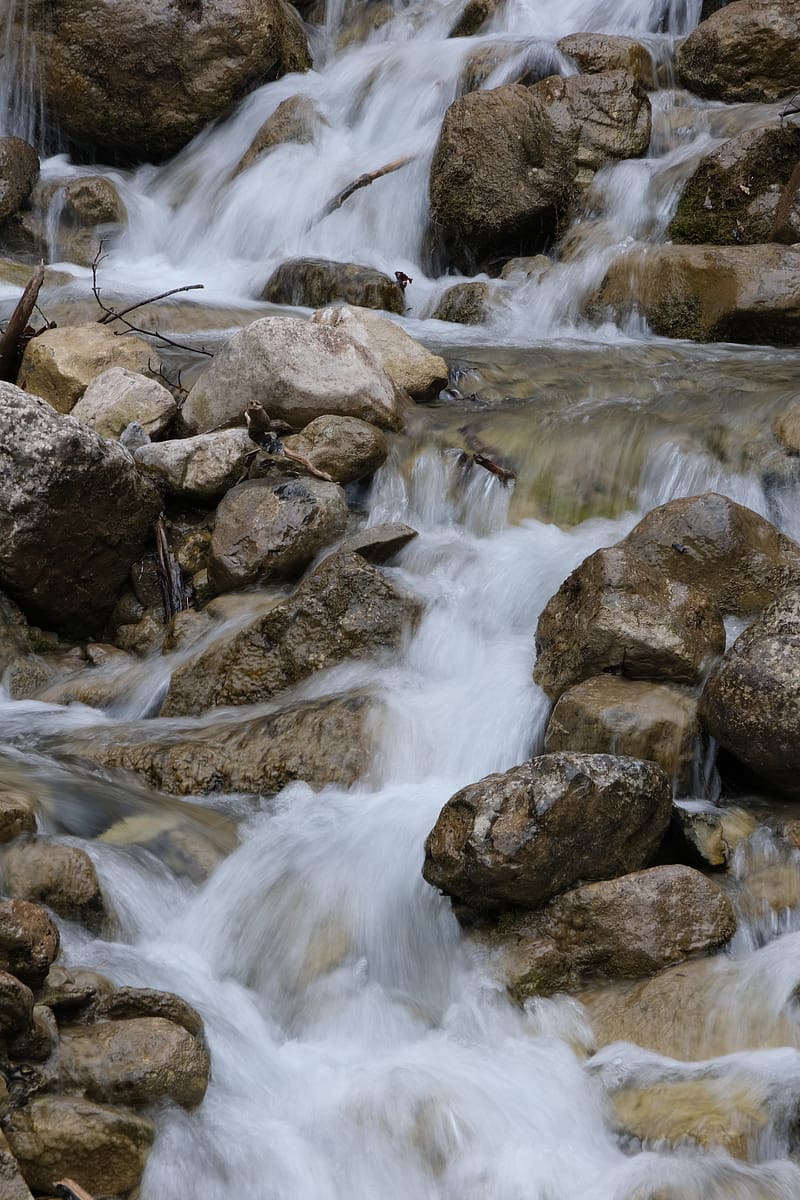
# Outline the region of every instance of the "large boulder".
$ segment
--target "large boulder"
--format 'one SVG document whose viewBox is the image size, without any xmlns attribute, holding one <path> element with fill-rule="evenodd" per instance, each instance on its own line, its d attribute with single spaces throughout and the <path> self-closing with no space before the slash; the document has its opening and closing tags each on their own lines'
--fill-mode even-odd
<svg viewBox="0 0 800 1200">
<path fill-rule="evenodd" d="M 562 753 L 537 757 L 502 774 L 492 775 L 459 791 L 447 802 L 426 842 L 423 877 L 473 912 L 492 914 L 507 907 L 536 908 L 581 880 L 605 879 L 642 868 L 656 850 L 668 826 L 671 810 L 671 791 L 666 774 L 653 763 L 606 755 Z"/>
<path fill-rule="evenodd" d="M 639 310 L 656 334 L 663 336 L 707 341 L 800 344 L 800 248 L 775 244 L 732 246 L 698 246 L 669 244 L 623 254 L 610 265 L 599 289 L 587 304 L 590 313 L 605 316 L 609 310 L 619 315 Z"/>
<path fill-rule="evenodd" d="M 398 323 L 382 316 L 371 309 L 345 305 L 334 305 L 319 310 L 310 317 L 313 323 L 336 326 L 343 325 L 347 333 L 365 346 L 375 357 L 392 382 L 416 400 L 433 400 L 448 382 L 448 368 L 444 358 L 432 353 L 408 334 Z"/>
<path fill-rule="evenodd" d="M 88 854 L 78 847 L 36 840 L 17 841 L 0 858 L 0 871 L 6 893 L 12 897 L 43 903 L 63 918 L 80 922 L 95 933 L 99 930 L 106 915 L 103 896 L 94 866 Z"/>
<path fill-rule="evenodd" d="M 746 631 L 741 634 L 708 679 L 701 698 L 700 716 L 707 729 L 718 742 L 752 770 L 791 795 L 800 795 L 800 741 L 797 734 L 800 717 L 800 591 L 795 590 L 780 597 L 767 607 Z"/>
<path fill-rule="evenodd" d="M 235 334 L 194 384 L 182 409 L 182 420 L 187 433 L 207 432 L 227 422 L 241 419 L 248 402 L 267 400 L 270 415 L 300 430 L 316 417 L 329 414 L 355 416 L 384 428 L 398 428 L 402 420 L 397 391 L 378 362 L 358 341 L 341 329 L 279 316 L 259 319 Z"/>
<path fill-rule="evenodd" d="M 492 300 L 498 300 L 501 293 L 497 286 L 484 281 L 474 281 L 457 284 L 447 289 L 440 298 L 432 314 L 432 319 L 470 325 L 482 324 L 486 321 L 491 309 Z"/>
<path fill-rule="evenodd" d="M 61 413 L 70 412 L 83 395 L 91 381 L 113 368 L 120 367 L 137 374 L 148 373 L 154 361 L 154 350 L 141 338 L 134 336 L 118 336 L 109 326 L 96 323 L 48 329 L 27 343 L 17 381 L 19 387 L 45 399 Z"/>
<path fill-rule="evenodd" d="M 138 472 L 125 451 L 69 416 L 60 416 L 50 404 L 9 384 L 0 384 L 0 583 L 29 616 L 46 627 L 78 637 L 101 629 L 135 560 L 141 555 L 151 528 L 161 509 L 161 499 L 155 487 Z"/>
<path fill-rule="evenodd" d="M 299 94 L 283 100 L 259 128 L 246 152 L 235 169 L 235 177 L 253 165 L 271 150 L 288 143 L 305 144 L 312 142 L 319 128 L 326 122 L 316 103 L 306 95 Z"/>
<path fill-rule="evenodd" d="M 800 546 L 755 512 L 719 493 L 704 493 L 697 496 L 677 498 L 653 509 L 639 522 L 621 544 L 639 559 L 662 572 L 671 579 L 710 592 L 721 613 L 744 616 L 756 613 L 787 589 L 800 586 Z"/>
<path fill-rule="evenodd" d="M 82 151 L 150 161 L 173 153 L 257 86 L 291 71 L 308 69 L 310 58 L 302 25 L 290 6 L 279 0 L 264 0 L 257 5 L 245 0 L 203 0 L 203 4 L 176 4 L 168 0 L 152 0 L 144 7 L 134 0 L 62 0 L 55 8 L 49 0 L 35 0 L 27 6 L 31 37 L 42 71 L 42 84 L 46 102 L 61 128 Z"/>
<path fill-rule="evenodd" d="M 162 716 L 197 714 L 213 707 L 264 702 L 279 691 L 345 659 L 367 657 L 397 646 L 419 612 L 418 604 L 357 553 L 333 555 L 304 580 L 291 598 L 279 603 L 236 632 L 216 642 L 173 673 Z"/>
<path fill-rule="evenodd" d="M 155 1134 L 153 1123 L 144 1117 L 117 1107 L 104 1106 L 76 1096 L 36 1097 L 9 1115 L 4 1126 L 8 1142 L 27 1184 L 38 1194 L 52 1194 L 53 1182 L 66 1178 L 80 1180 L 82 1186 L 99 1196 L 124 1194 L 139 1183 Z"/>
<path fill-rule="evenodd" d="M 203 1043 L 180 1025 L 159 1016 L 146 1016 L 100 1022 L 84 1027 L 73 1027 L 61 1031 L 58 1062 L 60 1083 L 66 1090 L 79 1089 L 95 1100 L 137 1107 L 170 1100 L 187 1108 L 194 1108 L 202 1101 L 208 1085 L 210 1062 L 208 1052 Z"/>
<path fill-rule="evenodd" d="M 677 50 L 677 70 L 680 83 L 691 91 L 706 98 L 728 102 L 774 102 L 794 92 L 798 85 L 797 61 L 800 54 L 800 24 L 797 18 L 796 0 L 736 0 L 715 12 L 700 24 Z"/>
<path fill-rule="evenodd" d="M 537 912 L 502 917 L 496 935 L 502 949 L 501 968 L 511 990 L 518 999 L 575 987 L 590 977 L 620 978 L 650 975 L 693 954 L 714 948 L 729 940 L 737 926 L 731 902 L 721 887 L 690 866 L 665 865 L 631 873 L 618 878 L 585 884 L 556 898 Z"/>
<path fill-rule="evenodd" d="M 364 694 L 351 694 L 333 699 L 314 700 L 279 709 L 266 716 L 193 727 L 178 733 L 171 724 L 166 730 L 153 720 L 125 730 L 115 726 L 115 737 L 106 739 L 97 728 L 86 738 L 72 737 L 68 750 L 105 765 L 121 767 L 137 772 L 152 786 L 175 795 L 235 792 L 274 794 L 291 781 L 302 780 L 319 787 L 329 784 L 350 786 L 363 775 L 370 761 L 373 736 L 384 710 Z"/>
<path fill-rule="evenodd" d="M 39 173 L 39 160 L 35 150 L 21 138 L 13 137 L 0 137 L 0 225 L 18 212 L 20 208 L 29 197 Z"/>
<path fill-rule="evenodd" d="M 330 415 L 317 418 L 306 426 L 301 433 L 285 438 L 285 449 L 305 456 L 315 468 L 328 474 L 337 483 L 342 485 L 371 477 L 388 457 L 388 445 L 385 435 L 376 427 L 358 418 Z"/>
<path fill-rule="evenodd" d="M 545 734 L 544 749 L 547 753 L 569 750 L 591 753 L 608 753 L 654 761 L 663 768 L 678 789 L 684 790 L 691 785 L 693 767 L 699 744 L 699 729 L 696 698 L 688 692 L 674 687 L 605 674 L 588 679 L 569 688 L 562 693 L 554 708 Z"/>
<path fill-rule="evenodd" d="M 690 684 L 700 681 L 715 657 L 725 650 L 725 630 L 712 597 L 698 588 L 670 580 L 661 571 L 640 559 L 632 550 L 622 545 L 596 551 L 574 570 L 544 608 L 536 629 L 537 659 L 533 678 L 554 699 L 572 684 L 609 670 L 631 678 Z"/>
<path fill-rule="evenodd" d="M 232 590 L 257 581 L 279 580 L 294 577 L 307 567 L 318 552 L 343 533 L 347 522 L 347 505 L 344 492 L 338 485 L 309 476 L 299 477 L 273 472 L 269 478 L 250 480 L 231 489 L 219 505 L 212 535 L 208 565 L 209 584 L 217 593 Z"/>
<path fill-rule="evenodd" d="M 265 285 L 261 298 L 272 303 L 317 308 L 336 300 L 371 309 L 379 309 L 400 314 L 405 310 L 404 293 L 398 282 L 379 270 L 354 263 L 345 263 L 319 258 L 298 258 L 285 261 L 277 268 Z"/>
<path fill-rule="evenodd" d="M 627 36 L 592 33 L 574 33 L 560 39 L 556 44 L 561 53 L 573 59 L 582 73 L 591 74 L 623 69 L 630 73 L 644 86 L 652 86 L 655 82 L 655 67 L 650 53 L 643 44 Z"/>
<path fill-rule="evenodd" d="M 29 985 L 36 986 L 42 983 L 58 953 L 60 945 L 60 937 L 57 928 L 44 909 L 40 905 L 17 899 L 0 900 L 0 969 L 10 972 Z"/>
<path fill-rule="evenodd" d="M 138 467 L 173 496 L 201 499 L 223 495 L 243 478 L 255 447 L 245 429 L 228 429 L 181 439 L 174 439 L 146 444 L 134 451 L 134 459 Z"/>
<path fill-rule="evenodd" d="M 703 158 L 683 190 L 674 216 L 667 230 L 667 237 L 678 242 L 726 245 L 772 241 L 781 196 L 800 157 L 800 128 L 784 122 L 775 122 L 739 133 Z"/>
<path fill-rule="evenodd" d="M 167 431 L 177 412 L 177 406 L 171 393 L 158 381 L 123 367 L 114 367 L 93 378 L 72 410 L 72 416 L 95 429 L 102 437 L 117 439 L 131 422 L 138 422 L 151 438 L 159 437 Z"/>
</svg>

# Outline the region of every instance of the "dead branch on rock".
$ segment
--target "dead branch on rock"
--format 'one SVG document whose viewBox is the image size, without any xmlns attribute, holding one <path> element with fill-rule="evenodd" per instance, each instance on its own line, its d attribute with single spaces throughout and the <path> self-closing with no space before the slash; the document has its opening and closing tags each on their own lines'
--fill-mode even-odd
<svg viewBox="0 0 800 1200">
<path fill-rule="evenodd" d="M 89 1193 L 73 1180 L 65 1178 L 59 1181 L 54 1185 L 57 1193 L 63 1200 L 93 1200 L 93 1198 Z"/>
<path fill-rule="evenodd" d="M 472 461 L 477 465 L 494 475 L 506 484 L 516 479 L 516 473 L 511 469 L 504 467 L 484 454 L 472 453 Z"/>
<path fill-rule="evenodd" d="M 467 425 L 458 430 L 463 434 L 472 462 L 499 478 L 505 484 L 510 483 L 516 479 L 516 473 L 498 461 L 500 456 L 498 451 L 482 442 L 475 432 L 473 427 Z"/>
<path fill-rule="evenodd" d="M 318 220 L 322 219 L 340 208 L 345 201 L 356 191 L 365 187 L 382 177 L 399 170 L 413 161 L 416 155 L 407 155 L 391 162 L 373 171 L 362 174 L 329 201 L 325 206 Z"/>
<path fill-rule="evenodd" d="M 796 92 L 787 102 L 784 108 L 780 111 L 779 116 L 781 122 L 788 117 L 796 115 L 800 115 L 800 92 Z"/>
<path fill-rule="evenodd" d="M 165 620 L 169 622 L 176 612 L 188 609 L 189 601 L 181 570 L 168 542 L 163 515 L 157 519 L 155 526 L 157 574 L 162 596 L 162 604 Z"/>
<path fill-rule="evenodd" d="M 41 288 L 44 281 L 44 267 L 40 265 L 36 270 L 24 290 L 9 320 L 5 331 L 0 338 L 0 379 L 12 383 L 16 381 L 19 367 L 21 343 L 25 334 Z"/>
<path fill-rule="evenodd" d="M 98 267 L 106 257 L 103 251 L 104 243 L 102 240 L 91 264 L 92 278 L 92 293 L 103 314 L 97 321 L 101 324 L 111 324 L 118 320 L 126 327 L 126 331 L 135 333 L 141 336 L 152 338 L 164 345 L 213 358 L 214 353 L 203 346 L 199 347 L 179 342 L 166 336 L 156 329 L 149 330 L 135 325 L 127 319 L 127 314 L 148 305 L 176 294 L 194 290 L 203 290 L 204 284 L 187 285 L 169 290 L 136 303 L 118 312 L 106 304 L 102 299 L 97 277 Z"/>
</svg>

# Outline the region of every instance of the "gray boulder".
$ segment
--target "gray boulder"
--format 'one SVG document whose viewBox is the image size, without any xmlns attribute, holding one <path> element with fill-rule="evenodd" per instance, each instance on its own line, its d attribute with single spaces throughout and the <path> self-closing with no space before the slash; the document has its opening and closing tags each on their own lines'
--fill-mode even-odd
<svg viewBox="0 0 800 1200">
<path fill-rule="evenodd" d="M 285 438 L 286 449 L 304 455 L 317 469 L 330 475 L 334 481 L 342 485 L 371 477 L 388 457 L 388 446 L 386 438 L 380 429 L 358 418 L 330 415 L 317 418 L 311 422 L 299 433 Z"/>
<path fill-rule="evenodd" d="M 132 422 L 138 423 L 150 438 L 159 437 L 167 431 L 177 412 L 177 406 L 171 393 L 158 381 L 123 367 L 114 367 L 93 378 L 72 410 L 72 416 L 93 428 L 103 437 L 118 439 Z"/>
<path fill-rule="evenodd" d="M 653 763 L 606 755 L 562 753 L 537 757 L 502 774 L 492 775 L 459 791 L 447 802 L 426 842 L 423 874 L 427 881 L 473 912 L 492 914 L 511 907 L 536 908 L 581 880 L 604 879 L 643 868 L 656 850 L 668 826 L 671 812 L 671 791 L 666 774 Z"/>
<path fill-rule="evenodd" d="M 298 258 L 285 261 L 277 268 L 266 284 L 261 298 L 272 303 L 317 308 L 335 301 L 339 301 L 366 308 L 383 310 L 401 314 L 405 309 L 404 291 L 395 280 L 379 270 L 354 263 L 346 263 L 317 258 Z"/>
<path fill-rule="evenodd" d="M 256 448 L 245 429 L 228 429 L 181 439 L 172 439 L 145 445 L 135 451 L 134 458 L 138 467 L 171 495 L 195 499 L 221 496 L 241 480 Z"/>
<path fill-rule="evenodd" d="M 729 102 L 775 102 L 795 91 L 798 85 L 797 62 L 800 52 L 800 27 L 795 0 L 736 0 L 715 12 L 700 24 L 678 48 L 676 63 L 679 83 L 702 97 Z"/>
</svg>

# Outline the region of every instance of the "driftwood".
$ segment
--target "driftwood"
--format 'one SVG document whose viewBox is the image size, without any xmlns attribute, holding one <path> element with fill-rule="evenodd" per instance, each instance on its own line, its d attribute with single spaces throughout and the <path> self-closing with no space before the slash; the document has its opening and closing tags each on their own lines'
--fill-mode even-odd
<svg viewBox="0 0 800 1200">
<path fill-rule="evenodd" d="M 503 466 L 486 455 L 479 453 L 472 453 L 472 460 L 475 464 L 481 467 L 497 477 L 504 483 L 508 483 L 516 479 L 516 473 L 512 470 Z"/>
<path fill-rule="evenodd" d="M 59 1181 L 54 1185 L 57 1194 L 65 1200 L 93 1200 L 93 1198 L 89 1193 L 73 1180 L 65 1178 Z"/>
<path fill-rule="evenodd" d="M 473 463 L 499 478 L 503 484 L 508 484 L 516 479 L 516 473 L 498 461 L 499 453 L 481 441 L 471 426 L 467 425 L 459 430 L 464 436 L 469 455 Z"/>
<path fill-rule="evenodd" d="M 187 593 L 180 567 L 169 545 L 166 533 L 163 516 L 160 516 L 155 525 L 157 574 L 162 596 L 162 604 L 165 620 L 169 621 L 175 613 L 187 609 L 189 605 Z"/>
<path fill-rule="evenodd" d="M 800 92 L 797 92 L 788 100 L 784 108 L 780 111 L 779 116 L 781 121 L 791 116 L 800 115 Z"/>
<path fill-rule="evenodd" d="M 323 209 L 319 219 L 329 215 L 341 207 L 344 202 L 356 191 L 365 187 L 382 177 L 399 170 L 410 163 L 417 156 L 413 155 L 407 155 L 391 162 L 373 171 L 362 174 L 328 202 Z"/>
<path fill-rule="evenodd" d="M 20 345 L 37 301 L 39 292 L 44 282 L 44 267 L 39 265 L 24 290 L 12 314 L 5 331 L 0 337 L 0 380 L 15 383 L 17 375 Z"/>
</svg>

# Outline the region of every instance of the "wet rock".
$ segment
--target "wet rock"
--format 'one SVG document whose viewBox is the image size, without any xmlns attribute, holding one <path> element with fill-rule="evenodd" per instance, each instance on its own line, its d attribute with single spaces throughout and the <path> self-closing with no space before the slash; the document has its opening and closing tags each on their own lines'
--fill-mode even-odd
<svg viewBox="0 0 800 1200">
<path fill-rule="evenodd" d="M 669 823 L 671 808 L 670 783 L 662 770 L 653 763 L 612 756 L 562 753 L 541 756 L 501 774 L 493 775 L 456 793 L 445 805 L 426 843 L 423 877 L 472 911 L 491 914 L 508 907 L 536 908 L 581 880 L 603 879 L 642 868 L 657 848 Z"/>
<path fill-rule="evenodd" d="M 22 834 L 36 832 L 36 803 L 34 798 L 12 787 L 0 784 L 0 845 L 10 842 Z"/>
<path fill-rule="evenodd" d="M 11 1152 L 4 1134 L 0 1130 L 0 1192 L 5 1200 L 33 1200 L 31 1193 L 21 1175 L 17 1164 Z"/>
<path fill-rule="evenodd" d="M 31 1024 L 28 1029 L 22 1031 L 8 1043 L 8 1054 L 11 1061 L 30 1063 L 46 1063 L 56 1050 L 58 1042 L 58 1031 L 56 1022 L 52 1009 L 37 1003 L 33 1008 Z"/>
<path fill-rule="evenodd" d="M 0 225 L 16 214 L 20 208 L 29 197 L 39 173 L 39 160 L 35 150 L 21 138 L 13 137 L 1 137 L 0 142 Z"/>
<path fill-rule="evenodd" d="M 676 62 L 679 83 L 700 96 L 730 103 L 751 101 L 769 103 L 779 100 L 795 91 L 798 83 L 795 65 L 800 54 L 800 32 L 794 4 L 776 0 L 738 0 L 722 8 L 700 24 L 678 48 Z"/>
<path fill-rule="evenodd" d="M 586 884 L 563 894 L 535 913 L 502 917 L 497 931 L 503 973 L 516 999 L 572 988 L 591 977 L 620 978 L 650 975 L 693 954 L 714 948 L 729 940 L 737 926 L 730 900 L 719 886 L 689 866 L 667 865 L 630 873 L 619 878 Z"/>
<path fill-rule="evenodd" d="M 134 459 L 138 467 L 154 481 L 164 486 L 168 494 L 194 499 L 221 496 L 241 480 L 246 471 L 248 459 L 252 457 L 255 447 L 245 429 L 230 429 L 181 439 L 175 439 L 148 444 L 135 451 Z M 206 545 L 210 536 L 206 534 Z"/>
<path fill-rule="evenodd" d="M 235 823 L 214 810 L 199 810 L 194 805 L 190 813 L 165 809 L 162 796 L 162 807 L 159 813 L 120 820 L 103 833 L 100 840 L 115 845 L 142 847 L 161 862 L 176 876 L 187 879 L 196 884 L 202 883 L 239 844 Z M 155 1013 L 146 1015 L 170 1015 Z M 142 1015 L 132 1012 L 128 1015 Z"/>
<path fill-rule="evenodd" d="M 162 711 L 163 716 L 197 714 L 214 707 L 262 702 L 311 674 L 349 658 L 364 658 L 396 647 L 420 611 L 417 602 L 405 594 L 359 554 L 331 555 L 302 583 L 292 597 L 277 604 L 233 634 L 216 642 L 193 660 L 175 669 Z"/>
<path fill-rule="evenodd" d="M 683 801 L 674 805 L 670 829 L 668 853 L 679 860 L 702 869 L 727 866 L 737 845 L 752 834 L 757 826 L 752 814 L 737 808 L 717 809 L 706 802 Z"/>
<path fill-rule="evenodd" d="M 356 553 L 370 562 L 378 564 L 386 562 L 392 558 L 411 541 L 418 536 L 417 531 L 401 523 L 386 523 L 369 527 L 345 539 L 339 546 L 339 554 Z"/>
<path fill-rule="evenodd" d="M 689 787 L 700 733 L 697 717 L 697 701 L 695 697 L 677 688 L 609 675 L 600 675 L 577 684 L 562 693 L 553 711 L 545 734 L 544 749 L 547 753 L 570 750 L 592 753 L 617 754 L 657 762 L 680 790 Z"/>
<path fill-rule="evenodd" d="M 520 257 L 509 259 L 504 266 L 500 274 L 500 278 L 515 280 L 533 278 L 541 275 L 552 267 L 552 260 L 546 255 L 541 254 L 527 257 Z"/>
<path fill-rule="evenodd" d="M 222 348 L 191 390 L 180 414 L 187 433 L 205 432 L 231 420 L 241 419 L 248 402 L 268 397 L 270 415 L 300 430 L 316 417 L 329 414 L 354 416 L 384 428 L 398 428 L 402 420 L 396 390 L 376 359 L 342 329 L 278 316 L 263 318 L 242 329 Z"/>
<path fill-rule="evenodd" d="M 181 1026 L 161 1017 L 135 1017 L 61 1030 L 59 1053 L 60 1085 L 67 1089 L 81 1089 L 93 1100 L 137 1106 L 170 1100 L 186 1108 L 194 1108 L 202 1101 L 208 1084 L 210 1065 L 208 1052 L 202 1042 Z"/>
<path fill-rule="evenodd" d="M 226 494 L 219 506 L 211 541 L 208 564 L 209 582 L 217 592 L 229 591 L 253 582 L 286 579 L 299 574 L 312 560 L 318 551 L 343 533 L 347 523 L 347 506 L 344 493 L 338 485 L 307 476 L 300 478 L 281 473 L 277 477 L 251 480 L 235 487 Z"/>
<path fill-rule="evenodd" d="M 65 186 L 65 208 L 68 219 L 77 225 L 94 227 L 99 225 L 122 224 L 127 221 L 127 211 L 116 187 L 109 178 L 97 175 L 70 179 Z"/>
<path fill-rule="evenodd" d="M 793 171 L 781 193 L 775 214 L 775 220 L 771 236 L 774 241 L 790 245 L 800 242 L 800 163 Z"/>
<path fill-rule="evenodd" d="M 101 1001 L 97 1009 L 98 1019 L 117 1020 L 132 1018 L 151 1017 L 162 1018 L 182 1028 L 195 1037 L 202 1037 L 204 1029 L 202 1019 L 193 1007 L 179 997 L 170 993 L 151 989 L 124 987 L 114 991 Z"/>
<path fill-rule="evenodd" d="M 32 991 L 15 976 L 5 971 L 0 970 L 0 1036 L 5 1038 L 28 1028 L 32 1022 L 34 1001 Z"/>
<path fill-rule="evenodd" d="M 59 951 L 60 941 L 58 930 L 44 909 L 37 904 L 18 899 L 0 900 L 0 969 L 9 972 L 31 986 L 37 986 L 44 980 Z"/>
<path fill-rule="evenodd" d="M 639 42 L 629 37 L 590 33 L 575 33 L 560 39 L 556 44 L 561 53 L 573 59 L 582 73 L 592 74 L 623 69 L 630 73 L 638 82 L 647 87 L 655 85 L 655 67 L 649 51 Z"/>
<path fill-rule="evenodd" d="M 347 333 L 366 347 L 375 357 L 392 382 L 416 400 L 423 401 L 435 398 L 448 381 L 448 368 L 444 359 L 432 353 L 405 332 L 398 323 L 381 316 L 370 309 L 345 305 L 335 305 L 318 310 L 310 317 L 313 323 L 335 326 L 342 325 Z"/>
<path fill-rule="evenodd" d="M 316 700 L 288 706 L 263 717 L 205 725 L 178 733 L 171 727 L 167 732 L 152 720 L 139 727 L 118 728 L 114 742 L 105 741 L 98 729 L 88 739 L 71 738 L 71 749 L 94 761 L 135 771 L 153 786 L 172 794 L 185 795 L 230 792 L 273 794 L 293 780 L 303 780 L 313 786 L 328 784 L 351 785 L 363 775 L 370 761 L 373 735 L 383 715 L 383 707 L 364 694 L 353 694 L 331 699 Z"/>
<path fill-rule="evenodd" d="M 154 357 L 153 350 L 142 338 L 132 336 L 119 337 L 107 326 L 95 323 L 90 325 L 66 326 L 46 331 L 29 342 L 24 354 L 18 378 L 19 387 L 46 400 L 59 412 L 66 413 L 72 410 L 92 380 L 113 367 L 121 367 L 140 374 L 146 373 Z"/>
<path fill-rule="evenodd" d="M 634 679 L 647 679 L 689 684 L 699 681 L 715 657 L 724 651 L 725 635 L 722 620 L 711 597 L 703 591 L 669 579 L 624 545 L 597 551 L 574 570 L 542 612 L 536 630 L 537 659 L 533 679 L 555 700 L 568 686 L 604 672 L 613 672 Z"/>
<path fill-rule="evenodd" d="M 115 640 L 118 648 L 129 654 L 145 655 L 161 649 L 166 635 L 167 629 L 162 607 L 158 605 L 147 608 L 138 622 L 130 624 L 122 624 L 117 627 L 115 633 Z"/>
<path fill-rule="evenodd" d="M 468 0 L 450 31 L 448 37 L 470 37 L 481 31 L 496 15 L 503 6 L 503 0 Z"/>
<path fill-rule="evenodd" d="M 93 1018 L 100 1002 L 114 993 L 114 985 L 104 976 L 88 969 L 70 969 L 60 965 L 51 967 L 37 995 L 38 1003 L 49 1008 L 56 1016 L 59 1023 L 73 1023 Z"/>
<path fill-rule="evenodd" d="M 18 606 L 0 592 L 0 678 L 11 662 L 31 654 L 33 648 L 28 636 L 27 622 Z"/>
<path fill-rule="evenodd" d="M 598 292 L 588 303 L 588 312 L 595 314 L 631 312 L 634 308 L 643 315 L 654 332 L 662 336 L 708 341 L 796 344 L 800 341 L 800 249 L 775 244 L 746 246 L 694 246 L 673 244 L 650 248 L 645 252 L 634 251 L 617 258 L 610 266 Z"/>
<path fill-rule="evenodd" d="M 388 447 L 385 435 L 376 427 L 357 418 L 331 415 L 317 418 L 306 426 L 301 433 L 287 437 L 284 443 L 287 449 L 305 456 L 317 469 L 329 474 L 336 483 L 344 484 L 371 477 L 388 457 Z"/>
<path fill-rule="evenodd" d="M 86 152 L 100 150 L 106 155 L 150 161 L 173 154 L 211 121 L 224 114 L 255 87 L 289 72 L 310 67 L 310 57 L 301 23 L 288 5 L 276 0 L 253 6 L 242 0 L 205 0 L 201 7 L 189 11 L 164 0 L 154 0 L 144 12 L 139 4 L 109 0 L 96 0 L 88 22 L 80 0 L 65 0 L 54 14 L 47 0 L 38 0 L 29 7 L 32 39 L 41 65 L 44 97 L 70 139 Z"/>
<path fill-rule="evenodd" d="M 131 422 L 138 422 L 151 438 L 159 437 L 167 431 L 177 412 L 175 401 L 170 392 L 155 380 L 123 367 L 114 367 L 92 379 L 82 396 L 72 409 L 72 416 L 93 428 L 103 437 L 118 439 Z"/>
<path fill-rule="evenodd" d="M 27 1184 L 36 1192 L 48 1194 L 55 1180 L 66 1178 L 79 1179 L 86 1190 L 100 1197 L 125 1193 L 139 1183 L 156 1130 L 150 1120 L 121 1108 L 102 1105 L 74 1096 L 35 1097 L 26 1106 L 11 1113 L 5 1124 L 6 1137 Z"/>
<path fill-rule="evenodd" d="M 666 236 L 677 242 L 727 245 L 771 241 L 781 195 L 800 156 L 800 129 L 782 122 L 776 122 L 740 133 L 704 157 L 684 188 Z"/>
<path fill-rule="evenodd" d="M 0 864 L 5 891 L 14 898 L 44 903 L 61 917 L 81 923 L 94 932 L 99 930 L 106 916 L 103 896 L 93 863 L 86 852 L 77 847 L 40 840 L 18 841 L 3 854 Z"/>
<path fill-rule="evenodd" d="M 270 151 L 278 146 L 289 143 L 304 144 L 312 142 L 319 128 L 327 123 L 316 103 L 306 95 L 295 95 L 282 101 L 257 131 L 248 149 L 236 167 L 234 178 L 246 170 Z"/>
<path fill-rule="evenodd" d="M 800 591 L 795 590 L 775 600 L 734 643 L 707 681 L 700 702 L 700 718 L 713 737 L 749 768 L 789 794 L 800 795 L 800 744 L 796 738 L 800 711 Z"/>
<path fill-rule="evenodd" d="M 440 299 L 432 315 L 434 319 L 471 325 L 482 324 L 488 317 L 492 299 L 499 297 L 499 289 L 486 282 L 478 281 L 458 284 L 446 290 Z"/>
<path fill-rule="evenodd" d="M 260 298 L 276 304 L 295 305 L 317 308 L 337 300 L 363 307 L 401 313 L 405 310 L 405 300 L 403 291 L 395 280 L 377 269 L 353 263 L 344 263 L 318 258 L 299 258 L 286 261 L 280 265 L 267 282 Z"/>
<path fill-rule="evenodd" d="M 727 614 L 748 615 L 756 612 L 789 588 L 800 586 L 800 547 L 757 513 L 718 493 L 705 493 L 698 496 L 677 498 L 650 511 L 620 545 L 675 581 L 706 590 L 712 595 L 720 611 Z"/>
<path fill-rule="evenodd" d="M 778 415 L 773 422 L 772 429 L 777 440 L 786 452 L 794 456 L 800 455 L 800 402 L 793 405 L 784 412 Z"/>
<path fill-rule="evenodd" d="M 0 384 L 0 583 L 29 616 L 51 630 L 77 637 L 99 631 L 108 617 L 133 562 L 139 556 L 163 502 L 154 486 L 140 475 L 123 449 L 68 416 L 60 416 L 48 403 L 9 384 Z"/>
</svg>

